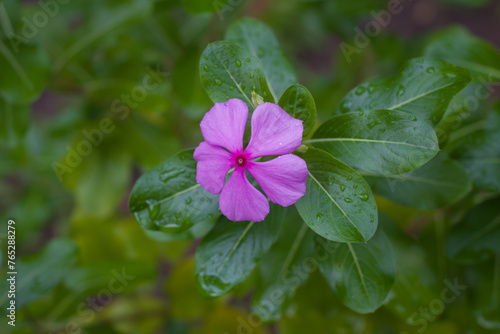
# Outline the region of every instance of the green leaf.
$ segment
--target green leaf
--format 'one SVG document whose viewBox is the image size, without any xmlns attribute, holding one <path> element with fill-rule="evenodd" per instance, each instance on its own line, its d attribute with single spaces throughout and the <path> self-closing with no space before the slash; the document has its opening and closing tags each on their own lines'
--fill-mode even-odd
<svg viewBox="0 0 500 334">
<path fill-rule="evenodd" d="M 387 110 L 364 111 L 354 112 L 334 117 L 323 124 L 314 134 L 312 139 L 306 142 L 328 152 L 345 163 L 355 168 L 371 173 L 381 175 L 401 174 L 416 169 L 434 157 L 439 150 L 437 138 L 433 129 L 427 122 L 418 121 L 416 117 L 403 112 Z"/>
<path fill-rule="evenodd" d="M 371 190 L 363 178 L 354 170 L 325 152 L 314 148 L 309 148 L 306 153 L 298 155 L 306 161 L 309 173 L 305 195 L 295 204 L 299 213 L 308 226 L 318 234 L 327 239 L 340 242 L 363 242 L 369 240 L 377 230 L 377 208 Z"/>
<path fill-rule="evenodd" d="M 382 230 L 378 230 L 373 237 L 366 243 L 336 243 L 316 237 L 316 246 L 326 249 L 329 256 L 326 260 L 318 262 L 320 270 L 343 304 L 360 313 L 367 313 L 375 311 L 385 300 L 394 282 L 396 273 L 395 260 L 391 245 Z"/>
<path fill-rule="evenodd" d="M 215 222 L 220 214 L 218 202 L 219 196 L 211 194 L 203 189 L 196 181 L 196 162 L 193 157 L 193 150 L 184 150 L 147 172 L 139 178 L 132 191 L 129 203 L 129 207 L 134 216 L 144 229 L 150 231 L 159 231 L 171 234 L 183 232 L 200 223 Z"/>
<path fill-rule="evenodd" d="M 427 163 L 421 167 L 413 171 L 404 174 L 383 176 L 364 173 L 361 174 L 370 186 L 373 192 L 399 204 L 417 208 L 423 210 L 432 210 L 449 205 L 459 200 L 471 190 L 471 184 L 469 176 L 463 168 L 455 161 L 447 157 L 445 153 L 440 153 Z"/>
<path fill-rule="evenodd" d="M 260 61 L 266 76 L 270 90 L 273 96 L 276 102 L 285 90 L 291 85 L 296 83 L 297 79 L 292 67 L 281 48 L 278 41 L 273 32 L 267 25 L 257 20 L 250 18 L 244 18 L 231 25 L 227 31 L 225 39 L 236 42 L 241 46 L 245 48 L 255 57 Z"/>
<path fill-rule="evenodd" d="M 452 156 L 464 167 L 472 178 L 476 187 L 490 191 L 496 192 L 500 192 L 500 104 L 497 104 L 493 111 L 489 114 L 488 118 L 484 124 L 484 129 L 474 132 L 468 136 L 464 137 L 457 148 L 452 152 Z"/>
<path fill-rule="evenodd" d="M 50 241 L 43 249 L 43 250 L 32 257 L 23 259 L 17 262 L 17 272 L 20 274 L 16 283 L 16 307 L 20 309 L 26 305 L 40 298 L 50 292 L 70 273 L 77 260 L 77 246 L 75 242 L 69 239 L 59 238 Z M 1 305 L 5 305 L 3 299 Z"/>
<path fill-rule="evenodd" d="M 302 120 L 304 128 L 303 135 L 305 137 L 314 129 L 316 121 L 316 109 L 315 102 L 311 94 L 303 85 L 296 84 L 287 88 L 280 97 L 278 104 L 282 108 L 293 117 Z"/>
<path fill-rule="evenodd" d="M 267 102 L 275 102 L 269 89 L 264 72 L 259 60 L 249 52 L 234 42 L 226 41 L 219 41 L 209 44 L 203 53 L 200 62 L 200 75 L 203 87 L 213 102 L 223 102 L 233 98 L 237 98 L 243 100 L 249 106 L 250 110 L 254 109 L 251 98 L 253 90 Z"/>
<path fill-rule="evenodd" d="M 425 120 L 435 125 L 440 121 L 451 99 L 469 83 L 470 77 L 469 71 L 436 59 L 422 58 L 416 58 L 407 62 L 400 72 L 395 76 L 377 79 L 361 84 L 349 92 L 340 103 L 335 113 L 340 114 L 355 111 L 362 111 L 383 109 L 396 110 L 407 112 L 417 117 L 421 120 Z"/>
<path fill-rule="evenodd" d="M 383 214 L 379 214 L 379 224 L 390 241 L 395 257 L 397 270 L 395 281 L 390 294 L 384 306 L 405 321 L 415 321 L 420 317 L 433 316 L 432 312 L 428 309 L 423 309 L 421 315 L 414 313 L 423 305 L 429 305 L 435 298 L 440 298 L 436 274 L 429 263 L 425 249 L 415 240 L 403 233 L 389 217 Z"/>
<path fill-rule="evenodd" d="M 13 50 L 4 43 L 0 43 L 0 67 L 3 71 L 0 75 L 0 96 L 9 103 L 19 105 L 31 103 L 38 98 L 47 82 L 50 74 L 50 59 L 46 52 L 40 47 L 36 45 L 23 45 Z"/>
<path fill-rule="evenodd" d="M 284 217 L 282 208 L 272 204 L 271 212 L 263 222 L 233 222 L 222 216 L 213 229 L 203 239 L 196 251 L 195 264 L 195 275 L 197 283 L 203 293 L 208 297 L 215 297 L 224 295 L 246 279 L 253 270 L 257 263 L 273 244 Z"/>
<path fill-rule="evenodd" d="M 311 271 L 303 268 L 308 268 L 308 259 L 312 259 L 314 247 L 313 234 L 309 229 L 302 221 L 298 215 L 295 214 L 288 217 L 283 224 L 276 242 L 268 253 L 262 260 L 259 267 L 260 280 L 259 281 L 251 302 L 252 311 L 264 322 L 275 321 L 280 319 L 282 313 L 293 297 L 297 288 L 305 283 Z"/>
<path fill-rule="evenodd" d="M 499 210 L 500 200 L 498 197 L 487 201 L 477 206 L 468 213 L 464 219 L 455 229 L 450 232 L 447 243 L 447 250 L 448 256 L 457 262 L 467 264 L 485 261 L 494 257 L 496 253 L 500 253 L 500 243 L 497 241 L 500 240 L 500 214 Z"/>
<path fill-rule="evenodd" d="M 438 58 L 467 69 L 472 72 L 474 77 L 485 79 L 488 81 L 500 81 L 500 64 L 498 60 L 500 57 L 500 52 L 495 46 L 469 33 L 465 28 L 458 26 L 454 26 L 435 33 L 430 40 L 425 50 L 425 56 Z"/>
</svg>

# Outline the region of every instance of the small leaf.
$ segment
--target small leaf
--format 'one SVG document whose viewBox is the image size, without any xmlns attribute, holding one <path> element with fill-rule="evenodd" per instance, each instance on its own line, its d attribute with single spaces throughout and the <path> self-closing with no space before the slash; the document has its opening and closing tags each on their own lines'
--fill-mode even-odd
<svg viewBox="0 0 500 334">
<path fill-rule="evenodd" d="M 383 109 L 396 110 L 407 112 L 417 117 L 421 120 L 425 120 L 435 125 L 440 121 L 451 99 L 469 83 L 470 75 L 468 71 L 440 60 L 425 58 L 416 58 L 409 61 L 397 75 L 390 77 L 377 79 L 361 84 L 349 92 L 340 103 L 335 113 L 340 114 L 355 111 L 362 111 Z"/>
<path fill-rule="evenodd" d="M 457 262 L 467 264 L 471 264 L 484 261 L 495 257 L 495 253 L 500 253 L 500 218 L 500 213 L 499 209 L 500 201 L 498 197 L 487 201 L 477 206 L 469 212 L 461 223 L 453 230 L 449 234 L 447 245 L 447 251 L 450 258 Z"/>
<path fill-rule="evenodd" d="M 326 122 L 316 131 L 311 140 L 307 141 L 315 146 L 328 152 L 345 163 L 355 168 L 375 174 L 382 175 L 400 174 L 416 169 L 434 157 L 439 150 L 437 137 L 432 127 L 425 122 L 418 121 L 416 117 L 403 112 L 384 110 L 356 112 L 334 117 Z"/>
<path fill-rule="evenodd" d="M 231 25 L 226 34 L 226 40 L 237 42 L 239 45 L 245 48 L 255 57 L 259 59 L 265 73 L 270 89 L 275 101 L 279 101 L 278 100 L 287 87 L 296 83 L 297 79 L 290 63 L 281 48 L 272 30 L 265 24 L 257 20 L 249 18 L 244 18 Z"/>
<path fill-rule="evenodd" d="M 303 135 L 305 137 L 313 130 L 316 122 L 316 109 L 315 102 L 311 94 L 303 85 L 296 84 L 287 88 L 280 97 L 278 104 L 289 114 L 293 117 L 302 120 L 304 128 Z"/>
<path fill-rule="evenodd" d="M 314 245 L 312 237 L 313 233 L 309 229 L 302 221 L 299 216 L 296 214 L 289 217 L 283 224 L 276 242 L 268 253 L 262 260 L 259 269 L 260 279 L 251 302 L 252 311 L 264 322 L 275 321 L 280 319 L 282 313 L 293 297 L 297 288 L 305 283 L 311 271 L 302 269 L 308 265 L 306 264 L 308 258 L 312 259 Z"/>
<path fill-rule="evenodd" d="M 469 33 L 465 28 L 458 26 L 447 28 L 434 34 L 431 39 L 425 50 L 425 56 L 438 58 L 467 69 L 472 72 L 476 78 L 482 78 L 488 81 L 500 81 L 500 64 L 498 60 L 500 57 L 500 52 L 495 46 Z"/>
<path fill-rule="evenodd" d="M 203 293 L 208 297 L 222 296 L 244 281 L 250 274 L 262 256 L 268 251 L 275 239 L 283 218 L 283 209 L 273 204 L 270 213 L 263 222 L 233 222 L 222 216 L 213 229 L 203 239 L 196 251 L 195 265 L 195 274 L 197 283 Z"/>
<path fill-rule="evenodd" d="M 415 170 L 404 174 L 383 176 L 364 173 L 361 174 L 370 186 L 373 192 L 402 205 L 413 207 L 423 210 L 432 210 L 449 205 L 459 200 L 471 190 L 471 184 L 469 176 L 463 168 L 455 161 L 447 157 L 445 153 L 440 153 L 426 164 Z"/>
<path fill-rule="evenodd" d="M 310 228 L 323 237 L 330 240 L 341 242 L 363 242 L 369 240 L 377 230 L 377 208 L 371 190 L 363 178 L 354 170 L 325 152 L 314 148 L 309 148 L 305 154 L 298 154 L 306 161 L 309 172 L 307 183 L 306 193 L 296 204 L 297 209 L 302 218 Z"/>
<path fill-rule="evenodd" d="M 390 243 L 382 230 L 378 230 L 373 237 L 366 243 L 353 244 L 349 243 L 336 243 L 316 237 L 316 246 L 327 250 L 329 257 L 324 261 L 319 261 L 319 269 L 344 305 L 360 313 L 367 313 L 375 311 L 385 300 L 394 282 L 396 271 L 394 255 Z"/>
<path fill-rule="evenodd" d="M 234 42 L 226 41 L 219 41 L 214 43 L 209 44 L 203 53 L 200 62 L 200 75 L 203 87 L 213 102 L 223 102 L 233 98 L 244 100 L 252 111 L 254 108 L 251 98 L 253 90 L 267 102 L 274 102 L 274 100 L 268 86 L 265 75 L 259 60 L 243 48 Z"/>
<path fill-rule="evenodd" d="M 144 229 L 150 231 L 159 231 L 174 235 L 188 230 L 197 224 L 215 222 L 220 214 L 218 202 L 219 196 L 211 194 L 203 189 L 196 181 L 196 162 L 193 157 L 193 150 L 186 150 L 181 152 L 150 170 L 139 178 L 132 191 L 129 203 L 129 207 L 134 216 Z"/>
</svg>

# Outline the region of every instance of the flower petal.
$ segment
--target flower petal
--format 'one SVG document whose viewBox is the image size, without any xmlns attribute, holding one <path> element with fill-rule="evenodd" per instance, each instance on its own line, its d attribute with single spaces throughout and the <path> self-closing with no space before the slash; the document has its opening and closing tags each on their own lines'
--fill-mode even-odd
<svg viewBox="0 0 500 334">
<path fill-rule="evenodd" d="M 205 114 L 200 124 L 201 131 L 206 142 L 212 145 L 223 147 L 234 153 L 243 151 L 243 138 L 248 116 L 248 108 L 246 103 L 238 99 L 231 99 L 226 102 L 217 103 L 212 107 L 210 111 Z"/>
<path fill-rule="evenodd" d="M 305 161 L 299 157 L 292 154 L 287 154 L 266 162 L 256 162 L 250 161 L 246 163 L 246 168 L 259 184 L 271 201 L 282 206 L 288 206 L 293 204 L 305 194 L 308 171 Z"/>
<path fill-rule="evenodd" d="M 249 156 L 250 159 L 263 156 L 278 155 L 288 154 L 292 152 L 301 145 L 303 129 L 302 121 L 294 118 L 277 105 L 272 103 L 265 103 L 258 106 L 253 113 L 251 121 L 251 139 L 245 151 Z"/>
<path fill-rule="evenodd" d="M 221 192 L 224 185 L 226 174 L 234 165 L 233 163 L 234 159 L 230 153 L 220 147 L 211 145 L 206 142 L 201 142 L 194 152 L 193 157 L 198 163 L 197 165 L 196 180 L 203 188 L 213 194 L 218 194 Z"/>
<path fill-rule="evenodd" d="M 255 187 L 251 185 L 247 178 L 243 167 L 236 167 L 228 182 L 221 193 L 219 202 L 221 211 L 227 218 L 233 221 L 255 221 L 255 222 L 264 220 L 270 210 L 269 203 L 266 197 L 259 191 Z"/>
</svg>

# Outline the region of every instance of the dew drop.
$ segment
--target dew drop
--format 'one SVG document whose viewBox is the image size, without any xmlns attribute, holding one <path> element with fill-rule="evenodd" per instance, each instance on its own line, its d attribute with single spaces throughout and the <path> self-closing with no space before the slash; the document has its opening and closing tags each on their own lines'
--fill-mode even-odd
<svg viewBox="0 0 500 334">
<path fill-rule="evenodd" d="M 369 198 L 368 194 L 364 193 L 363 194 L 359 194 L 361 195 L 359 196 L 362 201 L 367 201 Z"/>
<path fill-rule="evenodd" d="M 187 205 L 191 203 L 192 202 L 192 198 L 190 197 L 186 199 L 185 204 Z"/>
<path fill-rule="evenodd" d="M 281 142 L 278 144 L 281 146 L 284 144 Z"/>
<path fill-rule="evenodd" d="M 344 198 L 344 201 L 348 203 L 351 203 L 352 201 L 352 199 L 348 197 Z"/>
<path fill-rule="evenodd" d="M 237 60 L 236 61 L 236 65 L 239 67 L 241 67 L 241 61 Z"/>
<path fill-rule="evenodd" d="M 248 58 L 246 58 L 246 62 L 250 62 L 251 60 Z"/>
<path fill-rule="evenodd" d="M 215 83 L 220 86 L 222 84 L 221 80 L 217 79 L 215 79 Z"/>
<path fill-rule="evenodd" d="M 205 64 L 203 67 L 206 72 L 209 72 L 209 68 L 208 65 Z"/>
<path fill-rule="evenodd" d="M 405 92 L 405 90 L 403 86 L 399 86 L 398 92 L 397 93 L 397 97 L 401 97 Z"/>
<path fill-rule="evenodd" d="M 251 72 L 249 76 L 252 80 L 254 77 L 254 76 Z"/>
<path fill-rule="evenodd" d="M 435 72 L 434 67 L 430 67 L 426 69 L 427 73 L 434 73 Z"/>
<path fill-rule="evenodd" d="M 359 86 L 355 91 L 355 94 L 359 96 L 360 95 L 361 95 L 365 92 L 365 88 L 363 86 Z"/>
<path fill-rule="evenodd" d="M 340 188 L 342 192 L 345 191 L 346 187 L 342 185 L 340 185 Z"/>
</svg>

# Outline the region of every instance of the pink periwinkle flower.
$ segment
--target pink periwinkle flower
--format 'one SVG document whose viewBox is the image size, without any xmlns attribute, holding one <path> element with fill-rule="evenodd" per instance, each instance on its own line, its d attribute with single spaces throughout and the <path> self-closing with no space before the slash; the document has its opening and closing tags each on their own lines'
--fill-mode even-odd
<svg viewBox="0 0 500 334">
<path fill-rule="evenodd" d="M 268 215 L 270 208 L 268 199 L 248 181 L 245 170 L 254 178 L 271 201 L 282 206 L 292 205 L 305 194 L 308 171 L 304 160 L 290 153 L 301 145 L 303 129 L 302 121 L 292 117 L 277 105 L 272 103 L 263 103 L 254 110 L 251 120 L 251 138 L 247 147 L 243 150 L 243 138 L 248 117 L 248 109 L 246 103 L 238 99 L 232 99 L 223 103 L 216 103 L 200 123 L 201 131 L 205 140 L 195 149 L 194 158 L 198 162 L 196 180 L 206 190 L 213 194 L 220 194 L 219 205 L 222 213 L 229 219 L 235 221 L 262 221 Z M 266 156 L 279 156 L 271 160 L 262 162 L 254 160 Z M 234 166 L 234 171 L 225 185 L 226 175 Z"/>
</svg>

